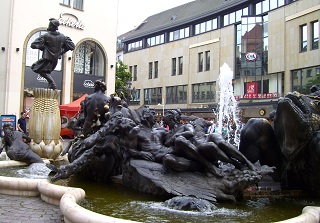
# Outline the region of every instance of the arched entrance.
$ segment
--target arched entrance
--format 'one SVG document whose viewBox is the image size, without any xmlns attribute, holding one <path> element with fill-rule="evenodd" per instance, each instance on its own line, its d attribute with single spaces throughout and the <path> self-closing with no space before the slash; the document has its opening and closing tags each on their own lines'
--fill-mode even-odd
<svg viewBox="0 0 320 223">
<path fill-rule="evenodd" d="M 94 82 L 97 80 L 101 80 L 105 81 L 106 65 L 106 57 L 103 51 L 101 46 L 97 43 L 91 40 L 86 40 L 76 47 L 74 55 L 74 66 L 73 97 L 73 101 L 79 98 L 83 95 L 87 93 L 88 95 L 93 93 Z"/>
</svg>

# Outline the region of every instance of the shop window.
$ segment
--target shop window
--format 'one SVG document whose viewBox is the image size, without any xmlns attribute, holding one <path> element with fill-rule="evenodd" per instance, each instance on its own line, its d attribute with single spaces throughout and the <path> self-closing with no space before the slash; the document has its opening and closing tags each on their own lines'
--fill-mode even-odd
<svg viewBox="0 0 320 223">
<path fill-rule="evenodd" d="M 104 76 L 105 72 L 105 59 L 101 49 L 100 48 L 97 44 L 91 41 L 85 41 L 76 49 L 75 56 L 75 60 L 74 73 L 76 74 L 80 74 L 98 76 Z"/>
<path fill-rule="evenodd" d="M 144 89 L 144 104 L 148 105 L 152 104 L 153 105 L 157 104 L 162 103 L 162 88 L 160 87 L 156 88 L 150 88 Z"/>
<path fill-rule="evenodd" d="M 166 93 L 167 91 L 166 99 L 166 103 L 169 104 L 180 104 L 187 103 L 187 85 L 180 85 L 178 86 L 174 86 L 166 87 Z"/>
<path fill-rule="evenodd" d="M 194 84 L 192 86 L 192 103 L 209 102 L 214 102 L 215 100 L 215 96 L 216 88 L 215 90 L 216 84 L 215 82 L 206 82 L 208 83 L 204 83 Z"/>
<path fill-rule="evenodd" d="M 292 71 L 292 91 L 297 91 L 303 94 L 308 94 L 310 93 L 310 89 L 312 85 L 320 85 L 320 67 L 308 67 L 310 68 L 301 69 Z"/>
<path fill-rule="evenodd" d="M 130 104 L 135 105 L 139 105 L 140 103 L 140 89 L 135 89 L 135 87 L 131 93 L 131 97 Z"/>
</svg>

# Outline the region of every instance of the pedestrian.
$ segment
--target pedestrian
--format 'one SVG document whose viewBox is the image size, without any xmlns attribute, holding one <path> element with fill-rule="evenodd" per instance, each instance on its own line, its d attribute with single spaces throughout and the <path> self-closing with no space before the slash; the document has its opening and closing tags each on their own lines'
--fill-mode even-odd
<svg viewBox="0 0 320 223">
<path fill-rule="evenodd" d="M 26 114 L 25 112 L 21 112 L 21 116 L 18 120 L 18 124 L 17 125 L 18 131 L 19 131 L 27 135 L 27 125 L 26 118 Z"/>
</svg>

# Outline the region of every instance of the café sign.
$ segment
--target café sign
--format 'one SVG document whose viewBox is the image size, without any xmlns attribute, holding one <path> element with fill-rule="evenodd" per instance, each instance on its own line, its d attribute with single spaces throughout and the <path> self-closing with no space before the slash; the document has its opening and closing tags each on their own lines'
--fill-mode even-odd
<svg viewBox="0 0 320 223">
<path fill-rule="evenodd" d="M 82 21 L 78 19 L 78 17 L 70 13 L 61 13 L 59 18 L 58 20 L 61 25 L 64 25 L 72 28 L 79 29 L 83 30 L 84 29 L 84 25 Z"/>
</svg>

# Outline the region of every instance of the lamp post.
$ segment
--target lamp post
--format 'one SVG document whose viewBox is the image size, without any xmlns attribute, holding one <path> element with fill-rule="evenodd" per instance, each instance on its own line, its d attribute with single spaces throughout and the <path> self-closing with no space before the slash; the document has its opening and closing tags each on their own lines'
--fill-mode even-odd
<svg viewBox="0 0 320 223">
<path fill-rule="evenodd" d="M 130 105 L 131 95 L 132 87 L 131 89 L 132 83 L 131 79 L 130 81 L 129 79 L 126 83 L 127 94 L 128 96 L 128 101 L 127 99 L 128 107 Z"/>
<path fill-rule="evenodd" d="M 162 111 L 163 109 L 162 113 L 162 117 L 164 117 L 164 104 L 160 104 L 160 103 L 156 106 L 162 106 Z"/>
</svg>

